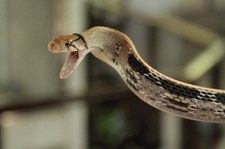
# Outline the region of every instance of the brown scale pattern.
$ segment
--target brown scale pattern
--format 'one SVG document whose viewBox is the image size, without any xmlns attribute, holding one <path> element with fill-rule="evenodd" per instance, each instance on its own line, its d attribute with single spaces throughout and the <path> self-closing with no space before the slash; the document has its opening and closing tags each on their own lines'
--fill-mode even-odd
<svg viewBox="0 0 225 149">
<path fill-rule="evenodd" d="M 188 98 L 195 98 L 199 100 L 210 101 L 208 102 L 213 101 L 212 96 L 214 96 L 217 101 L 223 104 L 225 104 L 225 94 L 219 93 L 213 93 L 202 91 L 197 90 L 197 89 L 181 85 L 171 81 L 165 79 L 154 74 L 154 72 L 152 72 L 138 60 L 137 60 L 133 54 L 129 54 L 128 57 L 128 63 L 133 70 L 140 73 L 140 74 L 145 76 L 145 78 L 149 80 L 156 85 L 163 87 L 166 90 L 170 93 L 178 96 L 182 96 Z"/>
</svg>

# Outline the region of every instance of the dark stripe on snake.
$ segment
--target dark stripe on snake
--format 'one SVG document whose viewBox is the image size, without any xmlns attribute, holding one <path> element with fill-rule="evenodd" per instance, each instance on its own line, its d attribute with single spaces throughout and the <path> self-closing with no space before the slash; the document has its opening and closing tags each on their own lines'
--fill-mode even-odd
<svg viewBox="0 0 225 149">
<path fill-rule="evenodd" d="M 175 109 L 173 110 L 182 112 L 187 113 L 187 110 L 183 110 L 183 109 L 176 108 L 170 105 L 166 105 L 166 107 L 170 109 Z"/>
<path fill-rule="evenodd" d="M 127 79 L 126 80 L 127 82 L 130 86 L 131 87 L 137 91 L 140 90 L 134 85 L 138 83 L 137 79 L 133 76 L 135 75 L 132 75 L 132 74 L 127 68 L 125 72 L 126 72 Z"/>
<path fill-rule="evenodd" d="M 73 35 L 75 35 L 79 37 L 71 42 L 74 42 L 78 40 L 81 39 L 85 45 L 86 48 L 88 49 L 87 43 L 85 39 L 82 35 L 77 33 L 73 33 Z"/>
<path fill-rule="evenodd" d="M 215 94 L 216 98 L 222 103 L 225 103 L 225 94 L 220 93 L 216 93 L 218 94 Z"/>
<path fill-rule="evenodd" d="M 152 72 L 136 58 L 133 54 L 129 54 L 128 57 L 128 63 L 131 68 L 135 71 L 140 73 L 141 75 L 145 76 L 145 78 L 149 80 L 156 85 L 162 87 L 170 93 L 178 96 L 182 96 L 188 98 L 194 98 L 200 100 L 212 102 L 219 102 L 223 104 L 225 104 L 225 94 L 219 93 L 216 94 L 208 93 L 209 92 L 205 93 L 200 91 L 193 88 L 184 86 L 171 81 L 169 81 L 159 76 L 157 76 Z M 213 99 L 212 96 L 215 96 Z"/>
<path fill-rule="evenodd" d="M 167 98 L 162 99 L 167 101 L 168 101 L 168 102 L 181 107 L 187 107 L 189 105 L 186 103 L 180 102 L 173 99 Z"/>
</svg>

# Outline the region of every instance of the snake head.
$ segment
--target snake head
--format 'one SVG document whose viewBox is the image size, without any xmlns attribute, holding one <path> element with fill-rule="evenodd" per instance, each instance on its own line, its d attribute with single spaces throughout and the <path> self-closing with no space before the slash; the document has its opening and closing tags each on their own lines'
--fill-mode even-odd
<svg viewBox="0 0 225 149">
<path fill-rule="evenodd" d="M 48 45 L 48 50 L 53 53 L 69 52 L 66 60 L 60 72 L 60 78 L 63 79 L 67 78 L 73 71 L 83 59 L 87 53 L 91 52 L 90 51 L 87 46 L 86 42 L 82 35 L 75 33 L 71 35 L 63 35 L 56 38 L 50 41 Z"/>
</svg>

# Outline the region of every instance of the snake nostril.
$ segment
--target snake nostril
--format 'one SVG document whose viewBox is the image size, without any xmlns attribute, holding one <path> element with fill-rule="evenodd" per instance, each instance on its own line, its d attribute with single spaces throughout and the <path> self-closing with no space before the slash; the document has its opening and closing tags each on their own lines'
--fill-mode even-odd
<svg viewBox="0 0 225 149">
<path fill-rule="evenodd" d="M 51 50 L 55 50 L 56 48 L 55 43 L 50 43 L 48 47 L 50 51 Z"/>
<path fill-rule="evenodd" d="M 55 47 L 55 43 L 51 43 L 50 47 L 51 46 L 53 49 Z"/>
</svg>

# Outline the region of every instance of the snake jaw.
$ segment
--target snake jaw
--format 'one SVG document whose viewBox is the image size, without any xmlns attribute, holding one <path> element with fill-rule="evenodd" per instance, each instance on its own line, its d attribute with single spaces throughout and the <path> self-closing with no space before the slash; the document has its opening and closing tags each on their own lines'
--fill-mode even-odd
<svg viewBox="0 0 225 149">
<path fill-rule="evenodd" d="M 84 50 L 80 51 L 73 51 L 69 52 L 69 53 L 65 62 L 60 72 L 60 77 L 61 79 L 65 79 L 71 75 L 74 69 L 78 66 L 85 56 L 85 55 L 91 51 L 88 50 Z"/>
<path fill-rule="evenodd" d="M 86 54 L 90 52 L 90 49 L 86 48 L 83 48 L 79 43 L 73 44 L 71 43 L 76 42 L 72 40 L 74 37 L 74 35 L 69 35 L 67 36 L 60 36 L 57 38 L 52 40 L 48 45 L 48 50 L 53 53 L 60 53 L 67 52 L 68 54 L 67 58 L 60 72 L 60 78 L 63 79 L 64 79 L 70 76 L 75 68 L 76 68 L 83 59 L 84 58 Z M 74 42 L 69 42 L 69 41 L 73 41 Z"/>
<path fill-rule="evenodd" d="M 77 64 L 79 57 L 79 52 L 69 52 L 69 53 L 65 62 L 60 72 L 60 78 L 63 79 L 67 78 L 73 71 L 77 65 Z"/>
</svg>

